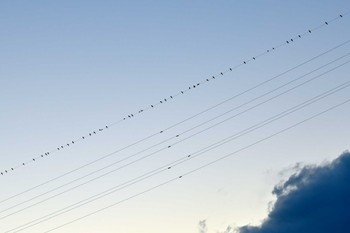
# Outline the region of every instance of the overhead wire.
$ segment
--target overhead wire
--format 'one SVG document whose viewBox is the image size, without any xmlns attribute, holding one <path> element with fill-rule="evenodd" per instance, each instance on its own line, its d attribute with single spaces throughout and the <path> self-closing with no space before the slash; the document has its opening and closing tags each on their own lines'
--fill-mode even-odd
<svg viewBox="0 0 350 233">
<path fill-rule="evenodd" d="M 71 221 L 58 226 L 54 228 L 44 232 L 44 233 L 48 233 L 56 230 L 88 217 L 113 207 L 124 202 L 132 199 L 136 197 L 144 194 L 177 180 L 210 166 L 220 161 L 230 157 L 233 155 L 245 150 L 251 147 L 267 140 L 285 132 L 302 124 L 324 114 L 350 102 L 350 99 L 347 100 L 323 111 L 308 118 L 293 125 L 286 128 L 258 141 L 232 153 L 224 156 L 211 162 L 197 168 L 167 181 L 152 187 L 134 195 L 105 207 L 75 219 Z"/>
<path fill-rule="evenodd" d="M 258 58 L 267 54 L 279 48 L 290 44 L 296 40 L 300 39 L 306 35 L 318 30 L 342 18 L 350 13 L 350 12 L 346 12 L 346 13 L 338 15 L 338 16 L 323 23 L 314 28 L 308 30 L 308 31 L 298 35 L 291 39 L 286 40 L 286 42 L 280 44 L 269 49 L 262 53 L 252 57 L 251 59 L 244 60 L 237 65 L 210 77 L 200 82 L 198 82 L 179 92 L 175 94 L 168 97 L 162 99 L 156 103 L 150 105 L 136 112 L 129 114 L 121 119 L 117 121 L 94 130 L 87 134 L 78 138 L 71 140 L 67 143 L 62 144 L 54 149 L 50 150 L 30 159 L 8 169 L 2 170 L 1 175 L 7 174 L 22 167 L 37 161 L 65 148 L 73 145 L 80 141 L 97 134 L 118 124 L 125 121 L 125 120 L 133 118 L 138 115 L 146 111 L 154 108 L 159 105 L 172 100 L 178 96 L 184 94 L 189 91 L 198 87 L 210 81 L 221 77 L 225 74 L 234 70 L 242 66 L 247 64 L 252 61 L 254 61 Z"/>
<path fill-rule="evenodd" d="M 21 192 L 4 199 L 0 201 L 0 203 L 3 203 L 14 198 L 36 189 L 66 176 L 82 169 L 109 157 L 124 150 L 136 145 L 144 141 L 173 128 L 198 116 L 203 114 L 224 104 L 236 98 L 256 89 L 270 82 L 279 78 L 288 73 L 321 57 L 337 49 L 342 47 L 350 42 L 350 40 L 348 40 L 311 58 L 283 72 L 271 78 L 259 83 L 258 84 L 239 93 L 204 110 L 187 118 L 168 127 L 156 133 L 150 135 L 113 152 L 85 164 L 79 167 L 62 174 L 44 182 L 40 184 L 25 190 Z"/>
<path fill-rule="evenodd" d="M 220 146 L 256 130 L 261 128 L 289 115 L 306 107 L 325 98 L 338 92 L 350 86 L 350 80 L 344 83 L 333 88 L 297 105 L 294 106 L 256 124 L 230 136 L 220 140 L 212 145 L 208 146 L 181 158 L 160 167 L 128 181 L 108 189 L 83 200 L 56 211 L 34 220 L 20 226 L 7 231 L 4 233 L 9 233 L 18 229 L 23 228 L 22 230 L 16 231 L 17 232 L 24 230 L 61 215 L 66 213 L 111 194 L 126 188 L 132 185 L 169 170 L 181 164 L 198 157 Z"/>
<path fill-rule="evenodd" d="M 266 137 L 239 149 L 231 153 L 225 155 L 210 162 L 200 166 L 187 172 L 159 184 L 136 194 L 128 197 L 122 200 L 109 205 L 89 213 L 65 223 L 60 225 L 45 232 L 46 233 L 51 232 L 78 221 L 113 207 L 129 200 L 158 188 L 179 179 L 203 169 L 230 157 L 238 153 L 248 149 L 254 146 L 270 139 L 285 132 L 302 124 L 313 119 L 333 110 L 337 108 L 350 102 L 350 99 L 348 99 L 327 109 L 322 111 L 294 124 L 283 129 Z M 10 233 L 10 232 L 14 233 L 22 231 L 30 227 L 35 226 L 31 225 L 21 229 L 20 230 L 18 226 L 15 231 L 11 230 L 4 232 L 6 233 Z M 341 89 L 343 89 L 349 86 L 350 81 L 349 81 L 333 89 L 334 93 L 337 92 L 336 88 L 343 86 Z M 40 222 L 35 225 L 42 223 Z M 346 84 L 346 87 L 343 85 Z M 332 90 L 326 91 L 328 92 Z"/>
<path fill-rule="evenodd" d="M 0 219 L 4 219 L 18 213 L 37 205 L 61 195 L 103 177 L 135 163 L 150 157 L 175 145 L 191 138 L 198 134 L 206 131 L 251 110 L 266 103 L 302 86 L 323 76 L 349 63 L 350 61 L 347 61 L 314 77 L 303 82 L 278 94 L 263 101 L 245 110 L 227 118 L 208 127 L 185 138 L 172 144 L 162 148 L 154 152 L 141 157 L 118 168 L 114 169 L 96 177 L 77 185 L 44 199 L 2 217 Z M 75 182 L 112 166 L 120 162 L 121 160 L 113 163 L 90 173 L 67 183 L 31 198 L 7 208 L 1 211 L 0 213 L 2 213 L 9 210 L 50 193 Z M 242 106 L 255 100 L 260 98 L 294 82 L 299 80 L 307 75 L 312 73 L 320 69 L 320 67 L 296 79 L 294 79 L 258 97 L 239 106 L 238 107 Z M 349 55 L 350 53 L 342 56 L 325 65 L 321 66 L 321 68 L 325 66 L 341 59 Z M 228 113 L 236 109 L 234 108 L 214 118 L 215 119 Z M 210 119 L 204 123 L 212 121 Z M 134 155 L 130 156 L 125 158 L 133 157 Z M 202 123 L 198 125 L 204 125 Z M 196 126 L 192 128 L 196 128 Z"/>
</svg>

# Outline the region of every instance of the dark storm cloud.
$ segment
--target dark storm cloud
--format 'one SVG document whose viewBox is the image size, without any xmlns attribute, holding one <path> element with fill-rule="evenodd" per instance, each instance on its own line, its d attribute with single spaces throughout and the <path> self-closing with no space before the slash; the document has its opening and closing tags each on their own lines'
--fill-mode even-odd
<svg viewBox="0 0 350 233">
<path fill-rule="evenodd" d="M 338 158 L 328 164 L 320 166 L 308 166 L 301 168 L 285 182 L 275 187 L 273 191 L 277 198 L 272 210 L 264 221 L 261 226 L 256 227 L 252 226 L 248 226 L 240 227 L 236 232 L 243 233 L 339 233 L 350 232 L 350 152 L 345 152 Z"/>
</svg>

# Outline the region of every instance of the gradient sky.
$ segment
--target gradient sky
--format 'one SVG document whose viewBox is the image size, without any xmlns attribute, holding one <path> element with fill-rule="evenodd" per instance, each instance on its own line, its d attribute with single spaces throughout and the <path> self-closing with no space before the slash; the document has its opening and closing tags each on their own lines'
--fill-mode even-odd
<svg viewBox="0 0 350 233">
<path fill-rule="evenodd" d="M 350 4 L 348 0 L 265 1 L 0 1 L 0 149 L 0 169 L 4 170 L 119 119 L 138 110 L 235 65 L 350 10 Z M 227 225 L 238 226 L 258 223 L 267 215 L 269 202 L 275 199 L 270 191 L 296 163 L 320 163 L 332 159 L 349 148 L 349 126 L 350 105 L 346 105 L 286 133 L 173 183 L 56 231 L 68 233 L 116 232 L 189 233 L 197 232 L 197 223 L 206 218 L 210 232 L 223 231 Z M 90 139 L 0 178 L 1 189 L 0 196 L 1 200 L 138 140 L 190 116 L 350 39 L 350 15 L 234 71 L 175 100 L 116 126 Z M 195 151 L 349 80 L 350 65 L 347 65 L 286 95 L 144 161 L 41 205 L 0 221 L 0 231 L 2 232 L 98 192 Z M 22 232 L 41 232 L 127 197 L 258 140 L 349 98 L 349 90 L 344 90 L 299 112 L 217 149 L 196 160 L 70 213 Z M 5 208 L 109 163 L 138 151 L 185 130 L 341 56 L 350 52 L 350 43 L 266 86 L 234 100 L 204 115 L 102 162 L 12 201 L 0 204 L 0 211 Z M 332 66 L 348 61 L 348 56 Z"/>
</svg>

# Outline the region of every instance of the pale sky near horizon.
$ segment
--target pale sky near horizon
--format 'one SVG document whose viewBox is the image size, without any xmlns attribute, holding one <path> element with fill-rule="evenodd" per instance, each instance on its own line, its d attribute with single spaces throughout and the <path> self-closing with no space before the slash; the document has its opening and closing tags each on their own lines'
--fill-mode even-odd
<svg viewBox="0 0 350 233">
<path fill-rule="evenodd" d="M 345 0 L 247 1 L 1 1 L 0 6 L 0 170 L 8 169 L 80 136 L 102 127 L 163 98 L 236 65 L 350 10 L 350 3 Z M 322 163 L 336 157 L 349 148 L 349 124 L 350 108 L 348 104 L 221 162 L 141 196 L 55 231 L 67 233 L 117 232 L 190 233 L 198 232 L 197 222 L 206 218 L 210 233 L 224 231 L 228 225 L 239 226 L 251 223 L 258 224 L 267 215 L 269 203 L 274 200 L 271 189 L 289 174 L 289 170 L 297 163 Z M 279 49 L 167 103 L 52 155 L 1 177 L 0 201 L 161 130 L 282 72 L 350 39 L 350 14 Z M 200 149 L 349 80 L 350 65 L 348 64 L 281 97 L 152 157 L 63 195 L 0 221 L 0 233 L 109 188 L 129 179 Z M 42 232 L 128 197 L 252 143 L 349 98 L 348 88 L 285 118 L 208 153 L 204 156 L 86 206 L 24 231 L 29 233 Z M 255 90 L 203 115 L 90 167 L 0 205 L 0 218 L 21 207 L 2 213 L 4 209 L 141 150 L 226 111 L 350 52 L 349 43 L 265 86 Z M 309 79 L 349 60 L 349 56 L 305 78 Z"/>
</svg>

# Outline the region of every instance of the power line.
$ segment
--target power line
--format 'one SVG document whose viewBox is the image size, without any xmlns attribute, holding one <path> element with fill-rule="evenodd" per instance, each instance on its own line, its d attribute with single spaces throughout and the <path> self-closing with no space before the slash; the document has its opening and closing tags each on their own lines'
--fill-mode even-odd
<svg viewBox="0 0 350 233">
<path fill-rule="evenodd" d="M 292 43 L 297 40 L 334 22 L 342 18 L 350 13 L 349 11 L 345 13 L 340 15 L 319 25 L 316 27 L 285 41 L 285 42 L 266 50 L 266 51 L 255 56 L 249 59 L 243 61 L 237 65 L 210 77 L 200 82 L 198 82 L 179 92 L 175 94 L 168 97 L 164 98 L 157 102 L 136 112 L 129 114 L 121 119 L 108 125 L 106 125 L 80 137 L 69 141 L 68 143 L 62 144 L 56 148 L 39 155 L 10 168 L 11 169 L 6 169 L 1 172 L 1 176 L 7 174 L 22 167 L 37 161 L 65 148 L 73 145 L 80 141 L 84 140 L 99 133 L 128 119 L 134 118 L 136 116 L 146 111 L 154 108 L 162 104 L 172 100 L 177 97 L 186 93 L 187 92 L 207 83 L 212 80 L 214 80 L 223 76 L 227 73 L 232 71 L 257 59 L 277 49 Z"/>
<path fill-rule="evenodd" d="M 302 66 L 323 56 L 341 47 L 342 47 L 350 42 L 350 40 L 348 40 L 332 48 L 297 65 L 271 78 L 264 81 L 233 96 L 198 113 L 187 118 L 164 129 L 135 142 L 115 151 L 97 159 L 83 165 L 75 169 L 69 171 L 63 174 L 49 180 L 40 184 L 25 190 L 25 191 L 18 193 L 0 201 L 2 203 L 24 194 L 54 181 L 73 173 L 84 168 L 100 161 L 118 153 L 122 151 L 138 144 L 144 141 L 173 128 L 181 124 L 194 118 L 220 106 L 236 98 L 256 89 L 274 80 L 279 78 L 288 73 Z M 336 58 L 333 62 L 337 60 Z M 162 143 L 166 141 L 162 141 Z"/>
<path fill-rule="evenodd" d="M 326 64 L 321 66 L 316 69 L 286 83 L 253 99 L 231 109 L 215 117 L 189 129 L 182 132 L 173 137 L 171 137 L 146 149 L 140 151 L 130 156 L 128 156 L 111 164 L 73 180 L 36 196 L 19 203 L 0 211 L 1 213 L 28 202 L 50 193 L 73 183 L 94 174 L 110 167 L 131 158 L 165 142 L 191 131 L 214 120 L 219 118 L 237 109 L 255 101 L 274 92 L 315 72 L 349 55 L 350 54 L 346 54 Z M 253 106 L 239 113 L 202 130 L 183 139 L 179 141 L 140 158 L 123 166 L 113 170 L 89 181 L 82 184 L 85 184 L 109 174 L 116 171 L 131 165 L 137 162 L 147 158 L 167 149 L 170 148 L 179 143 L 189 139 L 216 126 L 234 118 L 245 113 L 270 101 L 293 90 L 330 72 L 347 63 L 343 63 L 342 65 L 338 66 L 311 79 L 287 90 L 275 96 Z M 69 191 L 76 188 L 81 186 L 81 184 L 69 189 Z M 68 190 L 65 191 L 59 194 L 59 195 L 64 193 L 68 191 Z M 52 198 L 53 197 L 43 200 L 45 201 Z M 10 215 L 4 216 L 6 217 Z M 57 195 L 53 196 L 56 197 Z"/>
<path fill-rule="evenodd" d="M 189 139 L 198 134 L 206 131 L 216 126 L 234 118 L 239 115 L 240 115 L 266 103 L 283 95 L 314 80 L 315 80 L 349 63 L 350 61 L 341 64 L 323 73 L 301 83 L 276 95 L 245 110 L 227 118 L 204 129 L 168 146 L 162 148 L 154 152 L 142 157 L 135 160 L 115 169 L 98 176 L 75 186 L 65 190 L 59 193 L 37 202 L 21 209 L 6 215 L 0 218 L 3 219 L 23 211 L 37 205 L 56 197 L 73 190 L 86 184 L 96 180 L 119 170 L 154 155 L 155 154 L 165 150 L 181 142 Z M 90 175 L 116 164 L 121 161 L 117 161 L 103 168 L 97 170 L 74 180 L 58 187 L 50 190 L 42 194 L 40 194 L 34 197 L 1 211 L 1 213 L 33 200 L 37 198 L 57 190 L 62 187 L 69 185 L 78 180 L 85 178 Z M 270 93 L 283 87 L 292 82 L 296 81 L 300 79 L 301 78 L 295 79 L 267 93 Z M 232 110 L 225 112 L 226 113 L 230 112 Z M 312 73 L 311 71 L 307 74 Z M 261 95 L 265 96 L 266 94 Z M 315 69 L 318 70 L 319 68 Z"/>
<path fill-rule="evenodd" d="M 269 136 L 257 141 L 242 148 L 212 161 L 183 174 L 174 178 L 168 180 L 150 188 L 138 193 L 128 197 L 122 200 L 109 205 L 75 219 L 44 232 L 48 233 L 56 230 L 91 216 L 103 211 L 109 209 L 122 203 L 149 192 L 165 185 L 182 178 L 196 172 L 205 168 L 221 161 L 250 148 L 254 146 L 270 139 L 285 132 L 302 124 L 326 113 L 337 108 L 350 102 L 350 99 L 347 100 L 331 107 L 299 122 L 281 130 Z M 28 228 L 24 228 L 13 232 L 14 233 L 19 232 Z M 12 230 L 8 231 L 9 232 Z"/>
<path fill-rule="evenodd" d="M 166 171 L 174 167 L 193 159 L 202 155 L 207 152 L 216 148 L 231 141 L 265 126 L 274 122 L 293 113 L 306 107 L 331 95 L 336 93 L 350 86 L 350 80 L 340 85 L 299 104 L 284 111 L 267 119 L 260 122 L 248 128 L 219 141 L 209 146 L 199 150 L 165 165 L 144 174 L 138 177 L 113 187 L 100 193 L 83 200 L 59 210 L 34 220 L 5 232 L 5 233 L 9 233 L 20 228 L 24 229 L 15 232 L 18 232 L 46 221 L 78 208 L 101 198 L 116 192 L 154 176 Z M 40 221 L 36 223 L 36 221 Z"/>
</svg>

